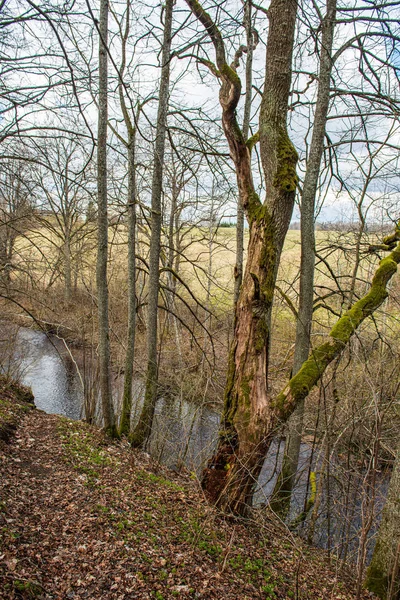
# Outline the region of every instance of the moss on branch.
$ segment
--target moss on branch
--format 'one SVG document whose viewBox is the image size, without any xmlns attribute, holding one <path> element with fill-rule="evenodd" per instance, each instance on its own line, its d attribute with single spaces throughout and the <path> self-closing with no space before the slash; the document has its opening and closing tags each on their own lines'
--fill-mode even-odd
<svg viewBox="0 0 400 600">
<path fill-rule="evenodd" d="M 369 292 L 359 300 L 342 316 L 331 330 L 327 341 L 316 348 L 295 376 L 290 380 L 286 389 L 278 395 L 275 401 L 275 408 L 281 420 L 286 420 L 290 415 L 298 402 L 305 399 L 311 390 L 317 383 L 327 367 L 340 353 L 349 341 L 351 337 L 366 318 L 370 316 L 384 301 L 388 297 L 387 284 L 396 272 L 400 261 L 400 242 L 389 256 L 381 260 L 378 268 L 373 278 Z"/>
<path fill-rule="evenodd" d="M 246 141 L 246 145 L 249 151 L 251 152 L 255 145 L 259 142 L 260 136 L 259 132 L 256 133 Z"/>
</svg>

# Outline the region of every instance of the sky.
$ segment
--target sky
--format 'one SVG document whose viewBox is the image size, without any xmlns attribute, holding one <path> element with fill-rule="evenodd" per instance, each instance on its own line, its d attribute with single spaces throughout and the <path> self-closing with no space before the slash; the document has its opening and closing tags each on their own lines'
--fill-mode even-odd
<svg viewBox="0 0 400 600">
<path fill-rule="evenodd" d="M 392 123 L 386 116 L 373 115 L 374 103 L 367 95 L 374 93 L 377 85 L 372 67 L 378 72 L 384 70 L 381 60 L 389 58 L 400 73 L 400 50 L 392 46 L 390 40 L 376 37 L 365 41 L 366 55 L 360 63 L 357 43 L 349 47 L 340 57 L 335 65 L 332 84 L 341 92 L 332 103 L 327 130 L 343 182 L 348 186 L 350 192 L 343 189 L 336 179 L 328 176 L 321 197 L 326 196 L 325 203 L 318 216 L 318 220 L 352 219 L 360 183 L 357 179 L 357 161 L 363 167 L 365 144 L 349 143 L 351 139 L 365 137 L 360 118 L 350 116 L 363 106 L 369 116 L 363 121 L 367 124 L 369 138 L 379 142 L 388 137 Z M 152 0 L 145 5 L 134 1 L 127 61 L 126 90 L 134 102 L 157 92 L 162 31 L 157 0 Z M 312 131 L 313 109 L 317 87 L 318 64 L 315 41 L 299 27 L 294 62 L 294 88 L 303 94 L 293 94 L 293 109 L 289 115 L 290 134 L 300 155 L 300 173 L 304 171 Z M 97 35 L 91 31 L 91 21 L 84 4 L 75 3 L 75 9 L 82 8 L 82 16 L 76 24 L 73 38 L 67 21 L 62 22 L 60 28 L 78 87 L 86 87 L 79 96 L 91 134 L 95 135 L 97 110 L 88 86 L 91 78 L 94 92 L 96 85 Z M 180 106 L 193 118 L 195 109 L 201 109 L 208 119 L 220 121 L 220 109 L 218 103 L 218 81 L 203 67 L 196 68 L 193 58 L 175 58 L 171 61 L 173 85 L 171 89 L 171 104 L 173 108 Z M 16 49 L 21 65 L 21 58 L 41 49 L 44 56 L 24 76 L 24 82 L 47 83 L 47 75 L 40 75 L 40 64 L 46 63 L 50 68 L 50 81 L 55 81 L 61 70 L 62 76 L 69 77 L 69 70 L 54 33 L 48 26 L 35 23 L 30 28 L 25 26 L 24 34 L 27 45 Z M 113 125 L 121 136 L 127 137 L 117 98 L 113 99 L 116 86 L 115 72 L 121 65 L 121 45 L 118 33 L 118 16 L 125 11 L 125 3 L 112 1 L 111 6 L 113 14 L 110 19 L 110 115 Z M 237 36 L 235 15 L 240 16 L 241 3 L 233 0 L 221 5 L 225 10 L 211 11 L 214 16 L 218 15 L 228 36 L 227 47 L 232 57 L 239 44 L 244 42 L 243 31 Z M 178 49 L 182 43 L 187 44 L 197 35 L 204 35 L 203 27 L 189 17 L 185 0 L 178 0 L 175 9 L 175 31 L 184 24 L 182 31 L 174 37 L 173 48 Z M 42 125 L 50 121 L 45 106 L 59 109 L 69 101 L 64 88 L 56 86 L 42 101 L 43 111 L 19 108 L 19 115 L 26 115 L 25 123 Z M 254 58 L 255 73 L 254 86 L 262 89 L 267 20 L 261 13 L 255 23 L 260 39 Z M 336 27 L 335 52 L 346 40 L 371 28 L 379 29 L 379 25 L 373 26 L 367 21 L 360 20 L 356 23 L 342 23 Z M 389 203 L 397 192 L 395 183 L 388 187 L 388 175 L 383 169 L 376 176 L 374 185 L 381 188 L 373 192 L 379 201 L 387 195 Z M 147 117 L 142 120 L 144 137 L 151 137 L 151 126 L 155 119 L 157 105 L 156 98 L 146 106 Z M 309 0 L 303 0 L 302 19 L 318 29 L 318 20 Z M 381 77 L 382 92 L 390 91 L 400 96 L 393 70 L 389 79 Z M 260 95 L 255 89 L 252 124 L 253 133 L 258 129 L 258 110 Z M 347 1 L 346 6 L 371 7 L 371 3 L 361 0 Z M 8 6 L 15 6 L 19 11 L 28 9 L 25 0 L 15 1 Z M 392 146 L 400 145 L 399 131 L 390 132 Z M 358 89 L 360 95 L 353 97 L 343 95 L 352 88 Z M 400 13 L 397 8 L 384 16 L 395 20 Z M 208 57 L 214 61 L 214 50 L 208 45 Z M 218 145 L 223 149 L 225 142 L 221 132 Z M 176 116 L 172 119 L 175 125 L 185 120 Z M 397 164 L 391 162 L 392 171 L 399 173 Z M 400 26 L 392 23 L 390 27 L 399 33 Z M 1 117 L 3 126 L 9 117 L 6 113 Z M 185 54 L 195 53 L 198 49 L 190 47 Z M 243 75 L 245 66 L 241 63 L 238 74 Z M 211 177 L 205 182 L 204 189 L 211 186 Z M 16 81 L 21 73 L 8 75 Z M 350 14 L 344 13 L 340 17 L 346 20 Z M 144 36 L 145 30 L 150 28 L 150 36 Z M 372 147 L 372 152 L 377 152 L 379 144 Z M 297 208 L 292 219 L 298 220 Z M 261 182 L 256 173 L 255 182 Z M 73 47 L 77 40 L 79 49 Z M 214 6 L 211 1 L 206 6 Z"/>
</svg>

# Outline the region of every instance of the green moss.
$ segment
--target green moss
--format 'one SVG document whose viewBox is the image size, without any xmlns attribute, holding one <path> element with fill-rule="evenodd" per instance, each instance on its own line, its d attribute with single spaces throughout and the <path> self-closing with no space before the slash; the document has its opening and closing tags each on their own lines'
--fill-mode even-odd
<svg viewBox="0 0 400 600">
<path fill-rule="evenodd" d="M 253 378 L 252 374 L 249 376 L 243 376 L 241 383 L 241 387 L 242 397 L 244 401 L 246 406 L 250 405 L 250 394 L 251 388 L 250 384 Z"/>
<path fill-rule="evenodd" d="M 283 413 L 285 409 L 286 402 L 287 396 L 285 393 L 281 392 L 275 399 L 274 403 L 273 401 L 273 406 L 278 412 Z"/>
<path fill-rule="evenodd" d="M 24 593 L 27 597 L 32 599 L 37 597 L 42 594 L 43 590 L 42 586 L 38 584 L 31 581 L 25 580 L 20 580 L 16 579 L 13 583 L 14 588 L 17 592 Z"/>
<path fill-rule="evenodd" d="M 79 422 L 74 422 L 67 419 L 60 419 L 58 429 L 63 448 L 66 454 L 66 459 L 80 472 L 88 476 L 88 485 L 94 485 L 99 475 L 98 467 L 103 468 L 111 464 L 111 460 L 107 453 L 101 446 L 104 440 L 97 438 L 90 428 L 83 423 Z"/>
<path fill-rule="evenodd" d="M 250 152 L 251 152 L 253 148 L 258 142 L 260 137 L 259 132 L 258 132 L 255 134 L 246 141 L 246 144 Z"/>
<path fill-rule="evenodd" d="M 157 484 L 157 486 L 161 485 L 169 488 L 175 491 L 184 491 L 184 488 L 169 480 L 161 476 L 156 475 L 143 470 L 137 472 L 136 478 L 140 479 L 144 479 L 153 483 Z"/>
<path fill-rule="evenodd" d="M 220 68 L 220 73 L 229 79 L 230 82 L 237 88 L 238 88 L 238 92 L 240 95 L 241 89 L 241 81 L 239 76 L 236 71 L 232 68 L 226 63 Z"/>
<path fill-rule="evenodd" d="M 343 342 L 345 344 L 353 333 L 354 329 L 357 325 L 358 319 L 353 321 L 351 317 L 346 314 L 341 317 L 337 323 L 333 328 L 331 332 L 332 337 Z"/>
<path fill-rule="evenodd" d="M 255 338 L 255 350 L 258 355 L 265 349 L 268 342 L 269 332 L 267 321 L 262 317 L 257 320 L 258 321 L 256 325 Z"/>
<path fill-rule="evenodd" d="M 387 576 L 380 567 L 376 566 L 373 560 L 371 564 L 367 569 L 367 573 L 364 585 L 369 591 L 374 593 L 383 600 L 386 600 L 388 592 L 389 586 L 389 580 Z"/>
<path fill-rule="evenodd" d="M 251 225 L 254 221 L 259 222 L 269 217 L 269 213 L 267 207 L 261 203 L 258 195 L 254 192 L 250 192 L 249 195 L 248 216 L 250 224 Z"/>
<path fill-rule="evenodd" d="M 330 358 L 335 351 L 335 346 L 328 342 L 319 347 L 302 366 L 298 373 L 290 380 L 289 385 L 292 394 L 296 400 L 304 399 L 308 394 L 310 390 L 319 378 Z"/>
<path fill-rule="evenodd" d="M 277 170 L 273 182 L 274 186 L 279 188 L 284 192 L 293 192 L 296 190 L 298 183 L 298 177 L 296 171 L 296 167 L 298 159 L 298 155 L 287 133 L 286 129 L 282 128 L 281 129 L 278 136 L 277 155 Z"/>
</svg>

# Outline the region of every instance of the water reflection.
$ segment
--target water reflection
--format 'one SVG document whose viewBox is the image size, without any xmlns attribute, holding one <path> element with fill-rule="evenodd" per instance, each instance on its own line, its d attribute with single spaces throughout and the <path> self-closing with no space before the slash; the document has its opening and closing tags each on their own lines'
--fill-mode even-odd
<svg viewBox="0 0 400 600">
<path fill-rule="evenodd" d="M 44 333 L 24 328 L 19 328 L 15 336 L 15 343 L 12 357 L 13 367 L 17 371 L 20 381 L 25 385 L 31 387 L 35 398 L 35 403 L 38 408 L 52 414 L 59 414 L 74 419 L 80 419 L 83 402 L 83 392 L 81 382 L 74 364 L 63 343 L 55 337 L 48 337 Z M 3 335 L 6 328 L 2 327 Z"/>
<path fill-rule="evenodd" d="M 1 337 L 0 341 L 1 367 L 3 371 L 15 369 L 15 374 L 24 384 L 32 387 L 37 407 L 49 413 L 64 415 L 73 419 L 83 418 L 83 382 L 78 374 L 76 365 L 61 340 L 53 336 L 48 337 L 43 333 L 25 328 L 16 329 L 9 325 L 0 323 Z M 154 457 L 168 466 L 178 470 L 183 467 L 200 475 L 202 469 L 215 447 L 220 417 L 212 408 L 187 402 L 181 398 L 164 397 L 157 401 L 152 432 L 147 448 Z M 345 470 L 333 454 L 330 459 L 329 485 L 322 490 L 318 516 L 315 526 L 314 542 L 324 547 L 337 546 L 342 556 L 357 550 L 360 530 L 362 526 L 363 500 L 369 489 L 363 480 L 364 474 Z M 322 459 L 319 452 L 315 453 L 311 444 L 302 443 L 298 479 L 291 508 L 290 519 L 294 519 L 303 509 L 309 490 L 309 474 L 311 470 L 317 473 L 317 480 L 322 469 Z M 279 440 L 274 440 L 266 457 L 259 479 L 253 501 L 255 505 L 266 504 L 273 489 L 282 459 L 283 445 Z M 387 474 L 383 473 L 376 476 L 375 502 L 372 508 L 375 515 L 368 538 L 371 538 L 379 522 L 379 513 L 383 505 L 389 479 Z M 136 380 L 133 386 L 133 425 L 138 418 L 143 401 L 144 391 L 144 381 Z M 123 381 L 121 376 L 114 381 L 114 399 L 122 398 Z M 372 548 L 370 544 L 368 554 Z"/>
</svg>

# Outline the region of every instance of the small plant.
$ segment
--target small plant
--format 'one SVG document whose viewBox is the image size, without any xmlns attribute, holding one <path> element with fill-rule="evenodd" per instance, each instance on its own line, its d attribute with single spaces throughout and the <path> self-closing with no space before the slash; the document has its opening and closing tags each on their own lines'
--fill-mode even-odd
<svg viewBox="0 0 400 600">
<path fill-rule="evenodd" d="M 276 598 L 277 597 L 274 591 L 275 590 L 275 586 L 272 584 L 264 584 L 261 589 L 266 595 L 266 599 L 264 600 L 272 600 Z"/>
<path fill-rule="evenodd" d="M 15 579 L 13 584 L 15 591 L 24 593 L 28 598 L 33 599 L 42 594 L 43 590 L 44 591 L 41 585 L 31 581 L 27 580 L 21 580 Z"/>
</svg>

